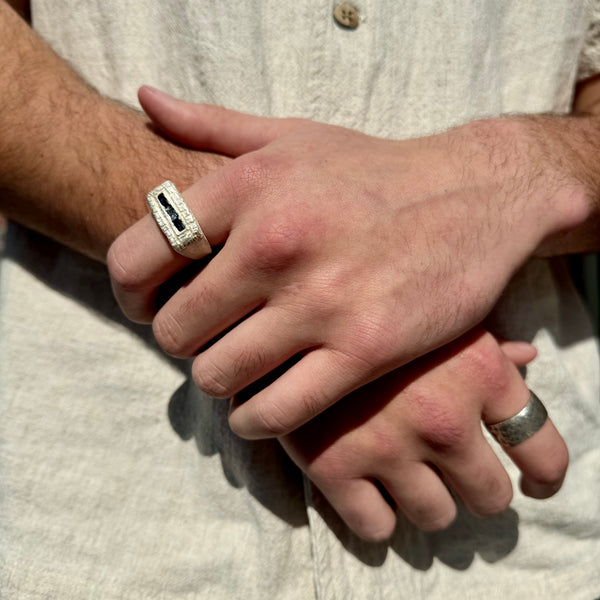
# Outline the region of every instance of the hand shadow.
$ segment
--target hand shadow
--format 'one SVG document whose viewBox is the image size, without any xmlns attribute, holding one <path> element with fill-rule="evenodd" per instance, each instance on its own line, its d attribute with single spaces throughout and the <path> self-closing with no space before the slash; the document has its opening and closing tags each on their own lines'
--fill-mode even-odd
<svg viewBox="0 0 600 600">
<path fill-rule="evenodd" d="M 169 420 L 175 432 L 184 441 L 194 441 L 199 452 L 205 456 L 219 455 L 224 476 L 233 488 L 246 487 L 250 494 L 272 513 L 295 528 L 308 524 L 305 501 L 311 504 L 345 549 L 366 565 L 379 566 L 383 564 L 390 549 L 414 568 L 424 571 L 431 567 L 435 558 L 454 569 L 463 570 L 468 568 L 477 554 L 486 562 L 493 563 L 507 556 L 515 548 L 518 538 L 518 514 L 510 508 L 498 515 L 483 519 L 470 514 L 458 501 L 458 516 L 450 527 L 442 532 L 421 532 L 400 513 L 393 537 L 385 543 L 368 543 L 356 536 L 345 524 L 316 487 L 300 471 L 283 450 L 276 440 L 246 441 L 231 433 L 227 422 L 228 402 L 211 398 L 201 393 L 189 379 L 173 394 L 168 407 Z"/>
<path fill-rule="evenodd" d="M 400 513 L 394 536 L 386 543 L 368 543 L 356 536 L 345 524 L 316 487 L 305 477 L 303 492 L 303 476 L 276 440 L 246 441 L 232 434 L 227 423 L 228 402 L 211 398 L 200 392 L 189 379 L 172 395 L 168 408 L 169 420 L 174 430 L 183 441 L 194 441 L 199 452 L 206 457 L 219 454 L 224 475 L 229 483 L 236 488 L 244 487 L 268 510 L 294 527 L 308 525 L 305 501 L 312 505 L 345 548 L 366 565 L 378 566 L 384 563 L 388 551 L 392 550 L 415 569 L 427 570 L 432 566 L 434 558 L 457 570 L 467 569 L 477 553 L 484 560 L 491 563 L 504 558 L 515 548 L 518 538 L 518 514 L 510 508 L 498 515 L 483 519 L 470 514 L 458 501 L 458 517 L 447 530 L 439 532 L 421 532 Z M 276 373 L 247 389 L 242 396 L 253 394 Z"/>
<path fill-rule="evenodd" d="M 252 441 L 244 440 L 231 432 L 228 423 L 229 401 L 211 398 L 197 389 L 189 377 L 173 394 L 168 406 L 168 418 L 175 432 L 184 441 L 194 440 L 199 453 L 204 456 L 219 455 L 223 473 L 228 483 L 235 488 L 245 487 L 251 495 L 272 513 L 294 527 L 308 525 L 304 498 L 302 473 L 285 453 L 279 443 L 275 439 Z"/>
<path fill-rule="evenodd" d="M 484 518 L 478 518 L 471 513 L 457 500 L 458 513 L 454 522 L 446 530 L 435 532 L 423 532 L 411 523 L 400 513 L 397 517 L 397 525 L 392 537 L 388 542 L 374 543 L 366 542 L 350 531 L 316 487 L 311 484 L 311 503 L 327 526 L 336 536 L 344 548 L 365 564 L 371 566 L 380 566 L 385 562 L 388 551 L 393 551 L 414 569 L 425 571 L 431 568 L 435 558 L 454 570 L 462 571 L 468 569 L 478 554 L 486 563 L 494 563 L 508 556 L 516 547 L 519 535 L 518 529 L 519 519 L 517 512 L 510 508 L 495 516 Z"/>
<path fill-rule="evenodd" d="M 188 380 L 171 398 L 168 411 L 172 427 L 183 440 L 195 440 L 199 452 L 204 455 L 220 454 L 226 479 L 234 487 L 244 486 L 268 509 L 294 526 L 301 526 L 307 523 L 301 474 L 275 441 L 247 442 L 232 435 L 227 424 L 227 402 L 202 397 Z M 422 533 L 400 516 L 393 539 L 387 544 L 367 544 L 349 531 L 313 486 L 306 486 L 313 490 L 313 501 L 318 512 L 347 549 L 367 564 L 381 564 L 390 548 L 416 569 L 427 570 L 435 557 L 455 569 L 466 569 L 477 553 L 488 562 L 499 560 L 511 552 L 518 540 L 518 515 L 511 509 L 489 519 L 478 519 L 459 506 L 459 514 L 453 525 L 446 531 L 437 533 Z M 12 225 L 7 233 L 5 258 L 16 262 L 45 284 L 90 309 L 101 317 L 116 322 L 139 337 L 166 360 L 188 376 L 187 363 L 165 357 L 155 343 L 149 327 L 131 323 L 122 314 L 113 298 L 105 267 L 37 234 Z M 489 319 L 500 332 L 509 337 L 531 340 L 546 319 L 536 309 L 535 297 L 524 304 L 532 307 L 529 314 L 520 323 L 518 332 L 501 327 L 505 317 Z M 561 323 L 549 332 L 560 345 L 569 345 L 576 339 L 584 339 L 588 334 L 585 324 L 575 327 L 571 320 L 567 326 Z M 523 293 L 512 296 L 509 291 L 503 297 L 500 314 L 511 314 L 524 303 Z M 539 261 L 534 267 L 519 274 L 516 279 L 520 283 L 539 278 L 544 266 Z M 525 290 L 533 287 L 526 282 Z"/>
<path fill-rule="evenodd" d="M 15 262 L 47 286 L 92 311 L 100 318 L 117 324 L 139 338 L 163 360 L 173 366 L 186 377 L 186 381 L 174 391 L 168 404 L 168 417 L 173 430 L 183 440 L 195 440 L 199 452 L 205 456 L 220 455 L 224 474 L 229 484 L 237 488 L 246 487 L 251 494 L 273 513 L 294 527 L 305 525 L 307 521 L 303 492 L 302 475 L 275 440 L 248 442 L 232 434 L 227 423 L 228 401 L 216 400 L 201 393 L 192 383 L 189 371 L 190 361 L 174 359 L 164 354 L 153 338 L 151 327 L 130 322 L 122 313 L 113 297 L 107 271 L 105 266 L 58 244 L 37 233 L 10 225 L 4 259 Z M 176 277 L 160 291 L 158 303 L 164 303 L 173 291 L 185 283 L 202 265 L 197 261 Z M 131 355 L 132 369 L 136 364 L 136 357 Z"/>
</svg>

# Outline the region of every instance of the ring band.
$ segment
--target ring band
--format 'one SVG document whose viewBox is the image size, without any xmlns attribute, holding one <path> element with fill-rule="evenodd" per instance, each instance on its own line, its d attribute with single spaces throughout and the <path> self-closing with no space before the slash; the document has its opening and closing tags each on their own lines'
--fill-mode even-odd
<svg viewBox="0 0 600 600">
<path fill-rule="evenodd" d="M 147 203 L 156 222 L 174 250 L 185 257 L 195 260 L 199 259 L 211 253 L 211 247 L 196 219 L 189 209 L 183 198 L 175 186 L 171 181 L 166 181 L 147 194 Z"/>
<path fill-rule="evenodd" d="M 548 415 L 545 407 L 535 393 L 530 390 L 530 397 L 526 406 L 517 414 L 505 420 L 494 424 L 486 424 L 487 428 L 495 439 L 504 447 L 510 447 L 521 443 L 536 433 L 543 426 L 547 419 Z"/>
</svg>

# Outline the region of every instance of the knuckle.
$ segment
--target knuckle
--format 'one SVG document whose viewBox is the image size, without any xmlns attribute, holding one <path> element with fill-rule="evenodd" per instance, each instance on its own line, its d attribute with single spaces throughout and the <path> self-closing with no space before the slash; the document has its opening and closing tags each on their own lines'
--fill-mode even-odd
<svg viewBox="0 0 600 600">
<path fill-rule="evenodd" d="M 296 419 L 298 421 L 298 425 L 308 421 L 323 411 L 328 406 L 331 404 L 318 390 L 305 390 L 302 396 L 298 400 L 298 404 L 300 407 L 300 413 Z"/>
<path fill-rule="evenodd" d="M 174 316 L 167 312 L 162 311 L 157 314 L 152 323 L 152 328 L 155 339 L 164 352 L 175 357 L 183 357 L 187 356 L 183 342 L 183 331 L 181 326 Z"/>
<path fill-rule="evenodd" d="M 426 431 L 422 432 L 421 436 L 424 441 L 435 450 L 439 452 L 449 452 L 455 449 L 463 446 L 468 436 L 468 432 L 462 423 L 458 422 L 455 417 L 446 417 L 442 422 L 438 421 L 430 425 Z"/>
<path fill-rule="evenodd" d="M 276 161 L 272 156 L 263 152 L 250 152 L 232 163 L 230 171 L 230 183 L 236 191 L 242 191 L 252 194 L 258 191 L 263 191 L 269 184 L 273 177 Z"/>
<path fill-rule="evenodd" d="M 230 415 L 229 422 L 230 427 L 234 433 L 241 437 L 247 437 L 246 432 L 248 428 L 252 431 L 252 438 L 265 438 L 278 437 L 288 433 L 294 428 L 289 426 L 287 418 L 277 406 L 265 406 L 266 403 L 261 400 L 253 400 L 252 409 L 243 421 L 238 420 L 235 412 Z"/>
<path fill-rule="evenodd" d="M 418 514 L 413 516 L 411 520 L 421 531 L 441 531 L 448 528 L 454 521 L 457 513 L 455 504 L 441 512 L 438 508 L 425 510 Z"/>
<path fill-rule="evenodd" d="M 209 357 L 201 354 L 194 362 L 192 370 L 192 376 L 197 387 L 210 396 L 217 398 L 227 398 L 233 394 L 230 374 L 221 366 Z"/>
<path fill-rule="evenodd" d="M 362 313 L 354 318 L 351 328 L 347 328 L 352 337 L 350 347 L 355 349 L 351 355 L 370 368 L 377 368 L 395 363 L 397 358 L 397 346 L 394 340 L 395 336 L 390 325 L 389 315 L 371 313 Z M 361 341 L 358 345 L 355 340 Z"/>
<path fill-rule="evenodd" d="M 193 293 L 187 294 L 168 305 L 158 312 L 152 324 L 154 335 L 160 347 L 170 355 L 181 358 L 188 358 L 197 354 L 203 340 L 196 337 L 192 334 L 199 319 L 198 315 L 202 315 L 207 306 L 211 306 L 218 302 L 219 298 L 212 288 L 205 284 L 194 288 Z"/>
<path fill-rule="evenodd" d="M 496 515 L 506 510 L 509 506 L 513 497 L 512 487 L 509 481 L 500 481 L 496 479 L 490 478 L 481 488 L 484 493 L 482 497 L 475 503 L 470 504 L 470 511 L 477 515 L 484 517 Z"/>
<path fill-rule="evenodd" d="M 248 247 L 247 260 L 256 268 L 260 270 L 278 271 L 284 269 L 294 262 L 304 254 L 305 228 L 303 224 L 294 219 L 292 215 L 276 216 L 262 221 L 255 230 L 253 238 Z"/>
<path fill-rule="evenodd" d="M 257 346 L 250 349 L 243 349 L 236 351 L 231 361 L 232 367 L 232 375 L 240 387 L 243 387 L 261 375 L 262 375 L 267 364 L 267 355 L 263 348 Z"/>
<path fill-rule="evenodd" d="M 257 405 L 255 415 L 258 426 L 270 437 L 276 437 L 290 433 L 294 429 L 294 425 L 286 411 L 276 404 L 262 402 Z"/>
<path fill-rule="evenodd" d="M 470 419 L 465 415 L 463 407 L 441 397 L 425 394 L 419 394 L 412 397 L 412 407 L 415 411 L 414 420 L 415 429 L 420 439 L 436 453 L 449 453 L 456 452 L 466 447 L 473 438 L 473 430 Z"/>
<path fill-rule="evenodd" d="M 352 474 L 353 466 L 347 456 L 343 456 L 338 452 L 332 452 L 330 451 L 320 455 L 306 467 L 306 472 L 310 479 L 317 484 L 337 482 L 341 480 L 351 478 Z"/>
<path fill-rule="evenodd" d="M 532 483 L 544 486 L 559 486 L 563 480 L 569 464 L 569 455 L 568 450 L 565 444 L 561 443 L 553 453 L 547 455 L 545 460 L 538 463 L 535 467 L 528 470 L 527 477 Z"/>
<path fill-rule="evenodd" d="M 204 281 L 199 285 L 190 286 L 189 293 L 182 293 L 181 289 L 176 292 L 177 296 L 177 303 L 172 307 L 176 312 L 177 318 L 183 322 L 187 322 L 191 320 L 195 323 L 201 319 L 200 316 L 204 314 L 208 307 L 215 306 L 222 301 L 222 297 L 208 282 Z"/>
<path fill-rule="evenodd" d="M 265 397 L 255 400 L 252 406 L 252 414 L 249 418 L 253 430 L 260 432 L 262 437 L 279 437 L 288 434 L 317 414 L 322 410 L 322 403 L 316 394 L 306 393 L 301 397 L 297 399 L 293 408 L 289 405 L 271 401 Z M 229 422 L 235 432 L 242 435 L 245 423 L 236 431 L 237 424 L 234 420 Z"/>
<path fill-rule="evenodd" d="M 136 262 L 135 255 L 131 248 L 126 235 L 122 235 L 113 242 L 108 251 L 107 256 L 107 265 L 109 273 L 113 281 L 123 290 L 129 292 L 136 292 L 141 291 L 147 286 L 147 282 L 140 275 L 140 271 L 136 266 Z"/>
<path fill-rule="evenodd" d="M 356 510 L 354 513 L 344 518 L 350 527 L 359 537 L 368 542 L 377 543 L 384 542 L 392 536 L 397 522 L 392 514 L 387 517 L 380 515 L 375 515 L 370 512 L 365 514 L 360 510 Z"/>
<path fill-rule="evenodd" d="M 462 363 L 469 378 L 478 382 L 480 389 L 485 390 L 487 397 L 503 400 L 510 391 L 513 381 L 508 375 L 508 360 L 495 340 L 489 333 L 473 344 L 471 344 L 461 352 Z"/>
</svg>

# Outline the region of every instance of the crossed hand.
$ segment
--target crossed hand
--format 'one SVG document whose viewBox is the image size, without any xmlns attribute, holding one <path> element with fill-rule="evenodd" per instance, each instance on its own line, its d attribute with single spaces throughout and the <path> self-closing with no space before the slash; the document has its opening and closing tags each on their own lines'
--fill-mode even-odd
<svg viewBox="0 0 600 600">
<path fill-rule="evenodd" d="M 222 249 L 157 311 L 159 288 L 191 262 L 174 252 L 149 214 L 116 239 L 107 256 L 115 294 L 126 315 L 136 322 L 151 322 L 159 345 L 176 357 L 194 357 L 193 376 L 197 386 L 215 397 L 231 398 L 230 427 L 246 438 L 277 436 L 289 454 L 323 492 L 348 525 L 365 539 L 384 539 L 393 533 L 396 506 L 421 529 L 442 529 L 453 520 L 456 508 L 446 485 L 450 485 L 470 510 L 481 516 L 501 511 L 509 504 L 512 492 L 509 478 L 482 433 L 481 422 L 495 423 L 520 412 L 530 395 L 515 366 L 528 363 L 536 353 L 527 343 L 499 342 L 477 325 L 491 309 L 513 273 L 549 235 L 578 220 L 583 210 L 563 208 L 572 193 L 568 179 L 540 173 L 539 162 L 520 120 L 501 119 L 470 124 L 437 136 L 401 142 L 374 138 L 347 129 L 300 120 L 259 118 L 211 106 L 186 104 L 144 87 L 139 100 L 156 125 L 173 141 L 234 157 L 226 166 L 204 177 L 182 194 L 212 245 Z M 548 497 L 560 487 L 568 461 L 565 444 L 549 419 L 533 437 L 507 451 L 523 473 L 522 491 L 534 497 Z M 279 368 L 278 375 L 262 386 L 252 385 Z M 548 210 L 548 196 L 555 199 L 556 211 Z"/>
</svg>

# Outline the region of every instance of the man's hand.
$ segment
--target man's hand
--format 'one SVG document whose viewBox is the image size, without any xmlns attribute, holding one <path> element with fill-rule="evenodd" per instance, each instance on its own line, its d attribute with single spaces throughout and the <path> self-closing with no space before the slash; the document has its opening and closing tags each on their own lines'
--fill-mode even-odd
<svg viewBox="0 0 600 600">
<path fill-rule="evenodd" d="M 193 373 L 197 386 L 215 397 L 230 397 L 292 357 L 301 357 L 273 383 L 234 410 L 229 420 L 234 431 L 247 438 L 285 435 L 355 389 L 461 335 L 486 316 L 515 270 L 552 235 L 580 224 L 590 213 L 589 189 L 563 165 L 571 158 L 569 147 L 552 163 L 548 157 L 552 139 L 537 140 L 537 125 L 526 118 L 479 121 L 433 137 L 399 142 L 373 138 L 350 130 L 306 121 L 257 118 L 209 106 L 185 104 L 150 89 L 142 89 L 139 97 L 146 111 L 164 132 L 181 143 L 240 157 L 197 183 L 183 194 L 212 244 L 224 247 L 202 272 L 181 288 L 155 316 L 154 300 L 158 287 L 189 262 L 173 252 L 150 216 L 140 221 L 114 243 L 108 257 L 116 295 L 128 317 L 140 322 L 152 321 L 158 343 L 173 356 L 196 357 Z"/>
<path fill-rule="evenodd" d="M 511 483 L 503 467 L 482 433 L 481 422 L 495 423 L 518 413 L 528 401 L 529 393 L 515 366 L 527 364 L 535 355 L 535 349 L 527 344 L 509 341 L 499 345 L 489 333 L 477 328 L 454 342 L 358 390 L 280 441 L 287 452 L 321 490 L 350 528 L 365 539 L 375 541 L 387 538 L 392 534 L 396 522 L 395 507 L 422 530 L 433 530 L 446 528 L 456 516 L 456 505 L 447 485 L 455 491 L 469 510 L 482 517 L 497 513 L 509 506 L 512 495 Z M 560 488 L 568 463 L 566 445 L 549 419 L 533 437 L 506 450 L 523 474 L 521 486 L 525 494 L 538 498 L 550 497 Z M 383 488 L 395 506 L 384 498 Z"/>
</svg>

